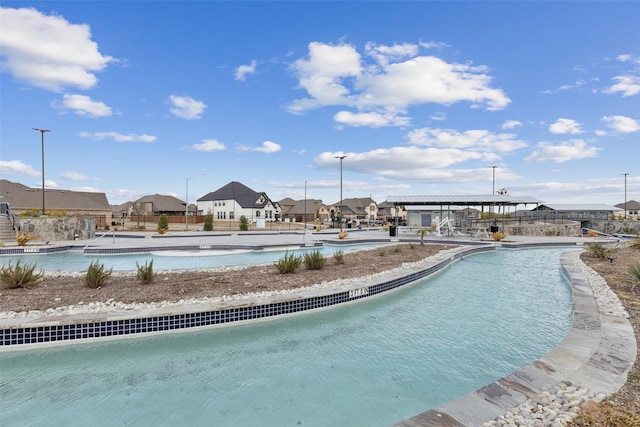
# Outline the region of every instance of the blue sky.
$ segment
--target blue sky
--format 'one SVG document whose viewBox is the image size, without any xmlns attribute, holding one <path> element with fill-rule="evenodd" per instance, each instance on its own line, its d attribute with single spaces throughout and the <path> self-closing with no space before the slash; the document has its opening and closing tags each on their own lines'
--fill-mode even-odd
<svg viewBox="0 0 640 427">
<path fill-rule="evenodd" d="M 5 179 L 39 188 L 42 180 L 40 133 L 31 128 L 52 129 L 45 136 L 45 181 L 48 188 L 104 192 L 112 205 L 159 193 L 185 199 L 188 181 L 189 202 L 234 180 L 275 199 L 312 197 L 332 204 L 340 199 L 340 156 L 344 155 L 342 185 L 344 198 L 371 196 L 380 203 L 389 195 L 488 194 L 504 188 L 511 195 L 535 197 L 550 203 L 623 203 L 626 176 L 627 200 L 640 199 L 640 1 L 491 2 L 365 2 L 293 2 L 135 1 L 101 2 L 3 1 L 1 10 L 0 175 Z"/>
</svg>

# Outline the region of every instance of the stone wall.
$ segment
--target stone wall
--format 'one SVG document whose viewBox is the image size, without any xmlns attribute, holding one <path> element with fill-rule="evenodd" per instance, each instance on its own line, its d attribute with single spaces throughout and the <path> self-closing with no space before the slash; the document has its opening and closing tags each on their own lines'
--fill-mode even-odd
<svg viewBox="0 0 640 427">
<path fill-rule="evenodd" d="M 536 223 L 532 224 L 524 223 L 518 224 L 515 222 L 507 222 L 503 231 L 502 224 L 498 223 L 501 231 L 508 235 L 519 236 L 544 236 L 548 237 L 559 236 L 567 236 L 576 237 L 581 236 L 581 227 L 579 222 L 566 222 L 559 224 L 554 224 L 550 223 L 540 224 Z"/>
<path fill-rule="evenodd" d="M 96 226 L 94 218 L 78 217 L 65 217 L 59 218 L 39 217 L 35 218 L 25 217 L 18 217 L 22 234 L 29 234 L 37 236 L 37 241 L 50 241 L 81 240 L 94 239 Z"/>
<path fill-rule="evenodd" d="M 585 227 L 591 229 L 604 233 L 611 234 L 625 234 L 640 235 L 640 221 L 630 220 L 625 221 L 623 220 L 613 220 L 615 221 L 607 220 L 608 221 L 600 220 L 599 221 L 593 220 L 585 223 Z"/>
</svg>

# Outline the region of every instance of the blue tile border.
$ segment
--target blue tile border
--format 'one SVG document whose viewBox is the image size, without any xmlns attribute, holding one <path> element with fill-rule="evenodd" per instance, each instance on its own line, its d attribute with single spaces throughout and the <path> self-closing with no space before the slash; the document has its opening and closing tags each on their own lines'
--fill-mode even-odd
<svg viewBox="0 0 640 427">
<path fill-rule="evenodd" d="M 348 290 L 284 301 L 276 301 L 269 303 L 208 311 L 199 311 L 148 317 L 137 317 L 109 320 L 68 322 L 64 324 L 52 324 L 45 326 L 34 326 L 4 327 L 0 329 L 0 346 L 5 348 L 24 345 L 53 343 L 94 338 L 103 338 L 168 331 L 227 324 L 235 322 L 268 318 L 328 307 L 374 296 L 414 282 L 440 270 L 466 255 L 496 250 L 494 245 L 467 248 L 427 268 L 383 282 Z"/>
</svg>

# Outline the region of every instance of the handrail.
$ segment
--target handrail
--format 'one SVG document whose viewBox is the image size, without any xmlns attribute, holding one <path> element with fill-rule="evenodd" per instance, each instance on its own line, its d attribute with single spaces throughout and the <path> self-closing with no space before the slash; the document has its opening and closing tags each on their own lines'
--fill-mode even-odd
<svg viewBox="0 0 640 427">
<path fill-rule="evenodd" d="M 0 216 L 8 217 L 11 221 L 12 227 L 14 231 L 20 231 L 20 224 L 16 216 L 11 210 L 10 204 L 6 202 L 0 202 Z"/>
<path fill-rule="evenodd" d="M 101 239 L 105 236 L 110 233 L 112 233 L 113 240 L 113 244 L 115 244 L 115 230 L 109 230 L 111 231 L 107 231 L 98 237 L 93 240 L 83 247 L 83 251 L 85 250 L 91 245 L 95 242 Z"/>
</svg>

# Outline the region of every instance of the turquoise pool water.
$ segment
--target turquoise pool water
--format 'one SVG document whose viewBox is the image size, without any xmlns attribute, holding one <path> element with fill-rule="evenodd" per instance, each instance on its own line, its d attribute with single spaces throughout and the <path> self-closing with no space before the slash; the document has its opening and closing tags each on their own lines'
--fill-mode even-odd
<svg viewBox="0 0 640 427">
<path fill-rule="evenodd" d="M 60 270 L 69 271 L 86 271 L 92 261 L 96 261 L 104 265 L 106 269 L 113 268 L 114 271 L 133 271 L 137 269 L 136 263 L 143 265 L 147 262 L 153 260 L 153 270 L 198 269 L 214 268 L 228 266 L 239 266 L 275 262 L 283 257 L 287 250 L 266 249 L 264 250 L 219 250 L 173 251 L 169 250 L 155 251 L 148 253 L 99 255 L 95 254 L 86 255 L 79 251 L 72 250 L 64 252 L 47 254 L 7 255 L 0 256 L 0 263 L 4 265 L 11 263 L 15 264 L 19 259 L 21 263 L 37 264 L 37 268 L 52 271 Z M 318 250 L 326 256 L 332 256 L 337 251 L 347 252 L 361 249 L 377 247 L 385 244 L 382 243 L 327 245 L 317 247 L 292 248 L 288 250 L 301 254 L 305 251 Z"/>
<path fill-rule="evenodd" d="M 567 248 L 548 249 L 506 250 L 469 256 L 436 275 L 388 295 L 322 311 L 251 324 L 101 343 L 88 343 L 33 351 L 0 353 L 0 402 L 3 426 L 139 426 L 162 425 L 279 426 L 388 426 L 510 374 L 544 355 L 566 335 L 573 315 L 570 285 L 560 272 L 559 257 Z"/>
</svg>

